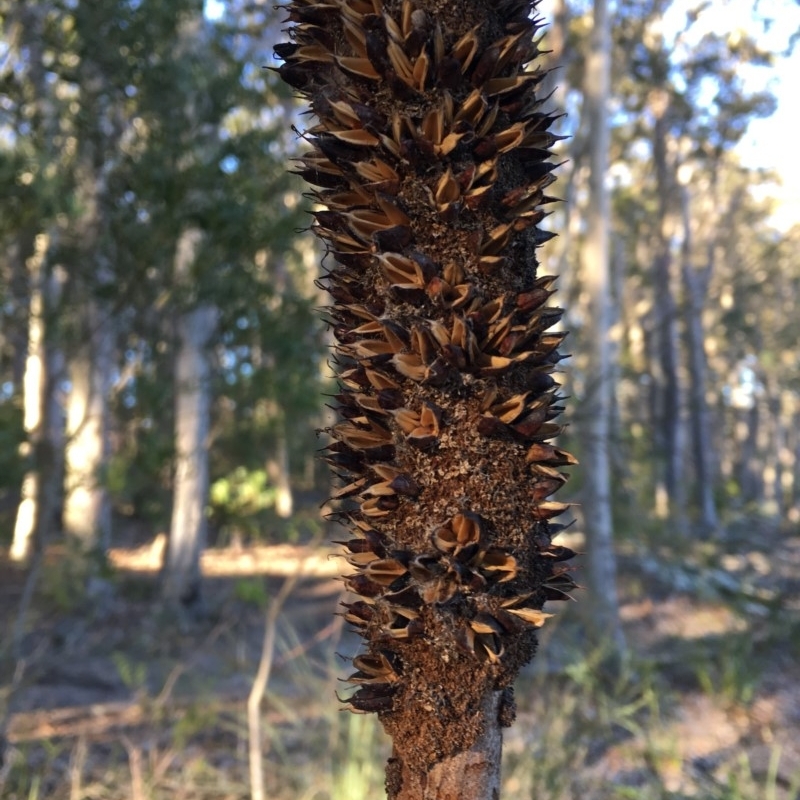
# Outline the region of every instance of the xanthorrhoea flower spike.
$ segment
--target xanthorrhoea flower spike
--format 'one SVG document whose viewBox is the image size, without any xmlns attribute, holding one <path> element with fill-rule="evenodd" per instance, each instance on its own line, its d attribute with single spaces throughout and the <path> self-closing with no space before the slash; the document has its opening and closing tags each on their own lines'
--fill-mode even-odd
<svg viewBox="0 0 800 800">
<path fill-rule="evenodd" d="M 354 659 L 353 692 L 344 700 L 354 712 L 376 712 L 395 743 L 386 783 L 391 797 L 492 797 L 498 773 L 481 783 L 465 776 L 443 777 L 442 764 L 465 764 L 514 715 L 510 689 L 520 668 L 533 657 L 544 601 L 568 598 L 574 583 L 563 565 L 574 553 L 551 542 L 557 527 L 549 521 L 566 507 L 550 498 L 567 479 L 561 469 L 576 462 L 551 442 L 559 433 L 560 396 L 554 374 L 564 333 L 550 330 L 562 312 L 548 304 L 554 278 L 537 275 L 536 249 L 553 235 L 540 229 L 554 166 L 549 149 L 557 137 L 548 131 L 554 120 L 537 91 L 545 72 L 536 66 L 538 20 L 532 0 L 294 0 L 288 6 L 290 42 L 276 46 L 281 76 L 308 100 L 316 122 L 303 134 L 311 146 L 297 167 L 319 205 L 313 226 L 331 256 L 323 282 L 333 300 L 326 312 L 335 334 L 339 416 L 324 456 L 342 480 L 336 513 L 353 533 L 342 545 L 353 572 L 344 580 L 357 599 L 344 605 L 344 616 L 364 636 L 365 652 Z"/>
</svg>

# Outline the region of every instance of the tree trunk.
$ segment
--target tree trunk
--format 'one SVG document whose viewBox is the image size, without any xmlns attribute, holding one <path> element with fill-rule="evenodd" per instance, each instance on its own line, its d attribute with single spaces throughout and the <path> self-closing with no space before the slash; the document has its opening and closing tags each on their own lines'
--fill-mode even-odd
<svg viewBox="0 0 800 800">
<path fill-rule="evenodd" d="M 690 381 L 689 398 L 689 408 L 696 493 L 699 511 L 699 526 L 702 533 L 707 534 L 714 532 L 719 525 L 714 497 L 714 451 L 710 413 L 706 398 L 707 376 L 707 365 L 702 317 L 709 284 L 713 269 L 714 244 L 709 244 L 706 265 L 698 271 L 691 263 L 693 249 L 689 194 L 687 186 L 682 186 L 681 192 L 683 229 L 682 272 L 687 295 L 686 314 L 686 326 Z"/>
<path fill-rule="evenodd" d="M 754 396 L 749 407 L 741 411 L 737 428 L 739 445 L 738 480 L 741 495 L 741 499 L 744 504 L 753 504 L 758 503 L 762 495 L 762 473 L 757 455 L 760 423 L 760 407 L 759 399 Z"/>
<path fill-rule="evenodd" d="M 207 534 L 206 508 L 209 482 L 208 459 L 208 441 L 210 429 L 211 394 L 211 365 L 208 347 L 218 321 L 218 308 L 208 305 L 202 305 L 179 315 L 177 322 L 178 351 L 176 358 L 175 389 L 175 428 L 176 462 L 172 517 L 162 576 L 162 596 L 169 602 L 195 606 L 201 599 L 200 556 L 206 544 Z M 176 273 L 178 281 L 186 281 L 203 234 L 195 229 L 187 229 L 178 243 L 176 258 Z"/>
<path fill-rule="evenodd" d="M 607 0 L 595 0 L 593 26 L 584 93 L 585 112 L 592 134 L 589 149 L 591 167 L 586 239 L 581 251 L 583 283 L 590 298 L 589 317 L 587 324 L 588 350 L 587 389 L 582 411 L 585 470 L 585 493 L 583 517 L 589 549 L 588 554 L 593 606 L 599 640 L 613 643 L 617 651 L 624 652 L 626 646 L 620 620 L 616 587 L 616 564 L 613 541 L 609 439 L 612 404 L 612 375 L 610 333 L 611 302 L 610 243 L 609 231 L 610 221 L 609 195 L 606 186 L 610 138 L 607 106 L 609 94 L 611 39 Z"/>
<path fill-rule="evenodd" d="M 100 66 L 89 59 L 82 59 L 81 66 L 82 102 L 86 110 L 86 126 L 80 145 L 80 159 L 77 171 L 77 196 L 82 215 L 75 222 L 79 243 L 81 269 L 75 271 L 72 289 L 74 302 L 82 306 L 82 315 L 75 325 L 76 342 L 70 357 L 71 388 L 67 411 L 68 437 L 66 453 L 64 522 L 66 535 L 86 552 L 97 549 L 104 551 L 110 546 L 111 528 L 111 505 L 102 475 L 110 454 L 109 431 L 109 397 L 115 353 L 114 326 L 110 304 L 100 298 L 113 282 L 113 237 L 109 230 L 110 202 L 108 184 L 109 174 L 118 157 L 116 150 L 121 132 L 116 129 L 103 95 L 109 83 Z"/>
<path fill-rule="evenodd" d="M 666 506 L 659 509 L 662 514 L 667 511 L 675 528 L 680 531 L 685 530 L 686 497 L 683 476 L 683 428 L 679 374 L 677 311 L 672 282 L 672 264 L 671 241 L 676 225 L 670 209 L 670 200 L 673 188 L 670 178 L 667 147 L 669 101 L 665 89 L 654 90 L 651 104 L 655 119 L 653 142 L 653 155 L 655 168 L 659 214 L 655 257 L 653 267 L 654 297 L 654 320 L 658 368 L 656 376 L 660 415 L 655 428 L 660 460 L 663 465 L 663 490 L 666 496 Z"/>
<path fill-rule="evenodd" d="M 290 467 L 288 437 L 286 431 L 286 421 L 283 412 L 279 412 L 277 423 L 278 428 L 276 437 L 275 450 L 272 457 L 268 459 L 266 467 L 267 474 L 271 483 L 276 488 L 275 511 L 281 519 L 287 519 L 291 517 L 293 512 L 293 496 L 290 475 Z"/>
<path fill-rule="evenodd" d="M 6 287 L 5 302 L 12 310 L 7 319 L 7 323 L 2 335 L 5 339 L 10 353 L 12 390 L 15 397 L 23 398 L 24 409 L 23 386 L 28 349 L 30 305 L 29 279 L 27 262 L 35 250 L 36 231 L 29 227 L 20 230 L 6 246 L 5 257 L 0 265 L 2 272 L 0 279 Z M 8 487 L 7 501 L 9 506 L 19 508 L 21 500 L 22 483 L 15 487 Z M 24 457 L 24 445 L 19 455 Z"/>
<path fill-rule="evenodd" d="M 775 390 L 780 395 L 777 403 L 776 440 L 776 492 L 780 517 L 783 521 L 791 516 L 793 499 L 794 465 L 794 453 L 792 447 L 792 434 L 793 412 L 795 401 L 793 393 L 778 386 Z"/>
<path fill-rule="evenodd" d="M 104 552 L 110 545 L 111 507 L 101 476 L 109 454 L 108 428 L 108 405 L 109 383 L 113 367 L 114 345 L 111 329 L 110 312 L 92 300 L 87 300 L 88 323 L 84 328 L 84 338 L 70 364 L 71 389 L 68 400 L 65 496 L 63 520 L 66 533 L 86 552 L 99 548 Z"/>
<path fill-rule="evenodd" d="M 787 446 L 790 456 L 789 463 L 790 475 L 789 506 L 789 521 L 796 524 L 800 524 L 800 408 L 798 408 L 798 401 L 794 398 L 795 409 L 791 415 L 791 444 Z"/>
<path fill-rule="evenodd" d="M 314 227 L 329 251 L 324 282 L 333 299 L 327 312 L 334 328 L 340 422 L 332 426 L 325 456 L 345 483 L 335 494 L 336 518 L 353 532 L 344 556 L 356 570 L 344 583 L 357 596 L 345 605 L 345 617 L 365 637 L 365 651 L 353 658 L 352 692 L 344 701 L 353 711 L 377 712 L 394 745 L 387 769 L 387 791 L 391 800 L 489 800 L 498 796 L 501 728 L 514 718 L 509 690 L 520 668 L 532 658 L 546 600 L 566 599 L 575 584 L 564 564 L 574 553 L 551 542 L 559 527 L 548 522 L 567 507 L 548 498 L 567 480 L 561 470 L 575 459 L 549 442 L 563 430 L 555 421 L 561 408 L 553 373 L 564 332 L 550 330 L 562 313 L 547 304 L 553 278 L 537 275 L 536 249 L 551 236 L 539 228 L 551 178 L 552 115 L 542 109 L 538 73 L 526 65 L 537 59 L 535 3 L 528 0 L 463 0 L 456 2 L 392 0 L 338 4 L 295 1 L 287 5 L 292 41 L 277 46 L 281 76 L 307 98 L 318 121 L 305 136 L 311 147 L 298 166 L 321 206 Z"/>
<path fill-rule="evenodd" d="M 274 420 L 276 435 L 274 452 L 267 458 L 265 466 L 268 479 L 276 491 L 274 510 L 278 517 L 286 520 L 292 516 L 294 505 L 291 478 L 286 412 L 279 402 L 264 403 L 265 413 Z M 269 264 L 269 278 L 276 296 L 283 297 L 290 291 L 290 276 L 284 259 L 276 258 Z M 265 355 L 261 345 L 251 347 L 251 357 L 254 368 L 258 369 L 264 367 Z M 293 111 L 289 108 L 284 108 L 285 115 L 290 118 Z M 265 255 L 262 269 L 268 265 Z"/>
<path fill-rule="evenodd" d="M 785 513 L 782 483 L 782 471 L 781 456 L 785 446 L 785 434 L 783 426 L 780 391 L 770 382 L 767 387 L 767 395 L 765 403 L 768 413 L 767 417 L 768 425 L 765 460 L 762 471 L 764 488 L 765 513 L 778 519 L 783 519 Z"/>
<path fill-rule="evenodd" d="M 23 562 L 29 559 L 37 546 L 41 546 L 44 533 L 57 522 L 58 487 L 57 455 L 50 435 L 59 421 L 50 419 L 55 381 L 52 373 L 58 362 L 52 351 L 52 342 L 48 340 L 47 329 L 53 304 L 48 296 L 56 291 L 51 282 L 52 268 L 48 256 L 53 244 L 54 231 L 34 234 L 32 228 L 29 236 L 34 238 L 32 252 L 26 257 L 27 243 L 20 242 L 21 257 L 24 261 L 28 284 L 27 309 L 27 342 L 23 382 L 24 427 L 27 439 L 20 454 L 27 460 L 27 469 L 23 479 L 9 556 L 14 561 Z M 7 20 L 11 30 L 18 23 L 20 36 L 16 46 L 27 51 L 27 58 L 24 62 L 30 84 L 34 113 L 30 123 L 43 141 L 45 160 L 54 160 L 54 143 L 59 123 L 55 100 L 47 76 L 44 57 L 46 19 L 49 8 L 46 4 L 18 4 Z"/>
<path fill-rule="evenodd" d="M 628 444 L 625 440 L 624 428 L 627 423 L 619 392 L 612 389 L 621 386 L 621 359 L 627 326 L 623 313 L 625 294 L 626 262 L 622 238 L 612 234 L 610 258 L 610 305 L 611 313 L 609 319 L 610 329 L 607 341 L 609 352 L 609 381 L 611 386 L 608 434 L 609 466 L 610 472 L 614 477 L 618 493 L 611 492 L 612 509 L 616 501 L 628 502 L 629 498 L 625 489 L 631 477 L 631 462 L 628 452 Z"/>
<path fill-rule="evenodd" d="M 28 270 L 26 265 L 35 250 L 36 231 L 30 227 L 20 231 L 7 249 L 7 273 L 3 276 L 7 283 L 9 298 L 14 307 L 9 323 L 7 337 L 10 341 L 12 353 L 11 364 L 12 380 L 15 392 L 20 392 L 23 384 L 28 346 L 28 330 L 30 299 Z"/>
<path fill-rule="evenodd" d="M 21 454 L 29 463 L 23 481 L 9 556 L 12 561 L 24 562 L 30 559 L 36 547 L 40 546 L 45 532 L 56 522 L 57 490 L 55 484 L 57 477 L 55 448 L 50 437 L 53 423 L 49 417 L 53 409 L 51 400 L 54 389 L 54 381 L 51 372 L 56 360 L 49 351 L 46 328 L 48 301 L 48 272 L 47 259 L 50 237 L 44 233 L 36 237 L 35 250 L 27 262 L 29 273 L 29 302 L 28 347 L 23 381 L 24 427 L 26 438 Z"/>
</svg>

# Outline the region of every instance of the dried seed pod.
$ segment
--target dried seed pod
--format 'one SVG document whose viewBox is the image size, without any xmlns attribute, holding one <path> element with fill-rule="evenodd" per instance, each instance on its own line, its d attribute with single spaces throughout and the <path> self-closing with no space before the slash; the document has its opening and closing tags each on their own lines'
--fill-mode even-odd
<svg viewBox="0 0 800 800">
<path fill-rule="evenodd" d="M 517 576 L 518 570 L 516 559 L 501 548 L 490 548 L 485 554 L 478 565 L 478 569 L 485 575 L 493 580 L 500 582 L 504 582 L 512 580 Z"/>
<path fill-rule="evenodd" d="M 363 569 L 363 574 L 370 580 L 383 586 L 389 586 L 394 583 L 397 579 L 403 576 L 407 571 L 405 566 L 395 559 L 377 559 L 369 562 Z"/>
<path fill-rule="evenodd" d="M 353 684 L 392 684 L 398 680 L 398 676 L 389 657 L 385 651 L 377 651 L 376 653 L 364 654 L 354 657 L 353 664 L 357 670 L 355 674 L 346 679 Z"/>
<path fill-rule="evenodd" d="M 392 710 L 394 690 L 392 684 L 363 685 L 352 695 L 347 699 L 338 698 L 356 713 L 366 713 Z"/>
<path fill-rule="evenodd" d="M 547 619 L 551 618 L 553 614 L 546 613 L 538 609 L 527 607 L 524 603 L 528 600 L 528 596 L 522 597 L 515 597 L 502 603 L 502 607 L 505 612 L 511 614 L 520 619 L 524 622 L 536 628 L 541 627 Z"/>
<path fill-rule="evenodd" d="M 341 603 L 346 610 L 342 615 L 344 619 L 359 628 L 365 628 L 373 618 L 375 613 L 374 606 L 362 600 L 351 603 Z"/>
<path fill-rule="evenodd" d="M 457 555 L 463 550 L 474 545 L 480 545 L 485 536 L 485 525 L 480 516 L 469 512 L 456 514 L 447 524 L 436 527 L 432 535 L 432 543 L 440 552 L 450 555 Z"/>
<path fill-rule="evenodd" d="M 565 561 L 574 558 L 578 553 L 570 548 L 559 545 L 550 545 L 547 549 L 542 551 L 542 555 L 551 558 L 555 561 Z"/>
</svg>

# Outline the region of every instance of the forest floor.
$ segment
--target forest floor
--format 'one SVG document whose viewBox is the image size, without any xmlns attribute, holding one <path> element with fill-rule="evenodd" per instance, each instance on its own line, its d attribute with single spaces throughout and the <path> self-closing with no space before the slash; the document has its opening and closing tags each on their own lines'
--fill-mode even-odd
<svg viewBox="0 0 800 800">
<path fill-rule="evenodd" d="M 373 716 L 342 714 L 334 694 L 348 666 L 341 659 L 357 652 L 358 640 L 334 613 L 343 595 L 336 573 L 342 564 L 325 549 L 288 546 L 209 550 L 204 557 L 205 613 L 178 620 L 157 604 L 157 576 L 163 538 L 111 551 L 108 567 L 86 582 L 58 548 L 48 550 L 32 583 L 28 573 L 0 560 L 0 741 L 0 796 L 6 800 L 162 800 L 237 800 L 249 797 L 246 702 L 262 651 L 266 612 L 289 574 L 302 572 L 278 618 L 271 674 L 263 709 L 263 749 L 268 797 L 277 800 L 365 800 L 382 797 L 382 764 L 389 746 Z M 800 795 L 800 534 L 783 532 L 760 522 L 714 543 L 650 546 L 623 543 L 620 556 L 622 615 L 632 655 L 612 676 L 603 666 L 607 652 L 587 651 L 586 603 L 571 604 L 543 629 L 539 654 L 517 685 L 518 719 L 506 735 L 503 800 L 617 799 L 796 800 Z M 18 612 L 27 584 L 34 592 L 23 620 Z"/>
</svg>

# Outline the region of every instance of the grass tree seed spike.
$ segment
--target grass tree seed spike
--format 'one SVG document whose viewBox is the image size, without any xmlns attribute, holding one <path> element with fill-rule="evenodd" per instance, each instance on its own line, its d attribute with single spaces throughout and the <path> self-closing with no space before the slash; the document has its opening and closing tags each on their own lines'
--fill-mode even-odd
<svg viewBox="0 0 800 800">
<path fill-rule="evenodd" d="M 557 420 L 561 407 L 554 374 L 564 333 L 550 330 L 563 312 L 548 305 L 554 278 L 537 275 L 536 249 L 551 236 L 538 227 L 551 201 L 553 120 L 537 90 L 545 73 L 537 66 L 539 21 L 533 0 L 293 0 L 287 5 L 290 42 L 277 46 L 280 75 L 308 101 L 316 121 L 303 135 L 311 146 L 297 166 L 319 205 L 312 227 L 334 259 L 322 281 L 332 300 L 326 312 L 336 340 L 334 358 L 339 377 L 338 414 L 325 457 L 342 481 L 333 498 L 353 537 L 343 542 L 344 557 L 356 571 L 344 581 L 357 600 L 344 604 L 344 617 L 365 639 L 365 652 L 353 661 L 352 690 L 343 701 L 355 712 L 377 712 L 400 754 L 420 767 L 469 748 L 480 733 L 480 699 L 488 692 L 510 687 L 521 667 L 533 657 L 545 601 L 568 599 L 576 585 L 563 566 L 575 553 L 551 542 L 555 526 L 548 522 L 567 508 L 550 497 L 567 479 L 562 469 L 576 460 L 551 442 L 563 429 Z"/>
</svg>

